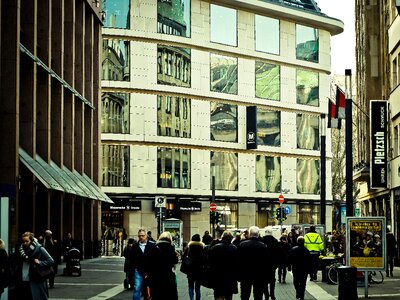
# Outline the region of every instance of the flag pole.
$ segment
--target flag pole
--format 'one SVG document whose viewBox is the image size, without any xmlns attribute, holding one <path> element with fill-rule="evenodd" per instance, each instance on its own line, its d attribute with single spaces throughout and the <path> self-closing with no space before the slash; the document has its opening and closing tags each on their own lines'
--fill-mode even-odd
<svg viewBox="0 0 400 300">
<path fill-rule="evenodd" d="M 352 84 L 351 79 L 352 75 L 351 73 L 351 69 L 345 69 L 345 85 L 346 99 L 345 116 L 346 126 L 345 133 L 346 147 L 345 145 L 346 153 L 346 217 L 354 216 L 353 197 L 353 171 L 352 136 Z"/>
<path fill-rule="evenodd" d="M 320 191 L 321 193 L 320 198 L 321 196 L 320 209 L 320 224 L 325 225 L 326 225 L 326 127 L 325 114 L 321 114 L 321 143 L 320 148 L 321 154 L 320 181 L 321 187 Z M 330 101 L 329 98 L 328 101 Z"/>
</svg>

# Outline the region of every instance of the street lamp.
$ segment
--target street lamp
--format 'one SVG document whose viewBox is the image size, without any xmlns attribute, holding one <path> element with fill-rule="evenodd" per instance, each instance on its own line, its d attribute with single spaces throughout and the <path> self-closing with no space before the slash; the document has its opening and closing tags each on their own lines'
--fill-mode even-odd
<svg viewBox="0 0 400 300">
<path fill-rule="evenodd" d="M 353 184 L 352 180 L 353 172 L 353 162 L 352 151 L 353 153 L 352 144 L 352 89 L 351 82 L 352 78 L 351 69 L 346 69 L 345 72 L 346 100 L 345 115 L 346 127 L 345 131 L 346 149 L 345 147 L 346 153 L 346 207 L 346 217 L 354 216 L 353 207 Z"/>
<path fill-rule="evenodd" d="M 321 154 L 320 152 L 321 157 L 320 176 L 320 181 L 321 187 L 320 191 L 321 193 L 320 198 L 321 196 L 320 207 L 320 222 L 322 225 L 326 225 L 326 129 L 325 114 L 321 114 L 321 143 L 320 148 Z"/>
</svg>

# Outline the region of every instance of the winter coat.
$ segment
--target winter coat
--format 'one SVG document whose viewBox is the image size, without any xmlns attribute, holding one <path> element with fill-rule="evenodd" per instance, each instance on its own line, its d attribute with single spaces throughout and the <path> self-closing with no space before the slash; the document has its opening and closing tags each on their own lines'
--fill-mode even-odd
<svg viewBox="0 0 400 300">
<path fill-rule="evenodd" d="M 133 271 L 132 267 L 131 258 L 133 245 L 128 245 L 130 244 L 126 245 L 124 249 L 123 248 L 123 252 L 122 256 L 125 257 L 124 268 L 124 272 L 129 272 Z"/>
<path fill-rule="evenodd" d="M 140 275 L 144 276 L 149 272 L 150 262 L 151 264 L 150 254 L 152 250 L 152 249 L 156 247 L 156 243 L 151 241 L 147 241 L 145 248 L 144 253 L 142 251 L 139 246 L 140 242 L 135 243 L 132 248 L 130 263 L 130 265 L 133 270 L 137 269 Z"/>
<path fill-rule="evenodd" d="M 276 269 L 278 268 L 281 258 L 281 254 L 278 240 L 274 237 L 271 235 L 267 235 L 262 238 L 263 243 L 267 246 L 267 253 L 265 258 L 264 258 L 268 264 L 266 270 L 267 282 L 273 282 L 275 281 L 275 277 Z"/>
<path fill-rule="evenodd" d="M 268 258 L 269 254 L 267 247 L 260 239 L 254 237 L 250 237 L 249 239 L 243 241 L 238 245 L 237 249 L 238 263 L 239 281 L 243 282 L 244 281 L 253 283 L 258 282 L 264 282 L 267 278 L 267 274 L 266 270 L 268 270 L 272 267 Z"/>
<path fill-rule="evenodd" d="M 387 256 L 394 257 L 396 256 L 397 241 L 396 240 L 393 234 L 394 233 L 389 232 L 386 234 L 387 244 Z"/>
<path fill-rule="evenodd" d="M 201 279 L 203 272 L 204 266 L 206 262 L 206 254 L 204 249 L 204 245 L 202 242 L 192 241 L 191 240 L 188 245 L 184 252 L 183 258 L 187 255 L 192 259 L 192 263 L 188 269 L 187 277 L 191 279 L 197 280 Z"/>
<path fill-rule="evenodd" d="M 285 243 L 281 241 L 279 241 L 279 265 L 280 267 L 284 267 L 288 266 L 288 253 L 290 249 L 290 247 L 289 243 Z"/>
<path fill-rule="evenodd" d="M 289 265 L 291 265 L 293 274 L 304 274 L 309 273 L 311 264 L 310 259 L 310 251 L 303 246 L 296 246 L 291 249 L 290 249 L 288 253 L 288 257 Z"/>
</svg>

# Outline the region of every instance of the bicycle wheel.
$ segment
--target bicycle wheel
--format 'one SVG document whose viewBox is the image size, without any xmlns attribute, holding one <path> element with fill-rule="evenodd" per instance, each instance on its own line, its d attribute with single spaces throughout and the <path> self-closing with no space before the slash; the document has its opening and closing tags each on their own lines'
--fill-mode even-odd
<svg viewBox="0 0 400 300">
<path fill-rule="evenodd" d="M 331 267 L 328 269 L 328 273 L 327 273 L 329 281 L 332 283 L 337 285 L 338 283 L 338 272 L 336 268 L 337 267 Z"/>
<path fill-rule="evenodd" d="M 371 282 L 374 283 L 379 284 L 383 283 L 384 279 L 384 277 L 381 271 L 372 271 L 370 272 L 371 276 Z"/>
</svg>

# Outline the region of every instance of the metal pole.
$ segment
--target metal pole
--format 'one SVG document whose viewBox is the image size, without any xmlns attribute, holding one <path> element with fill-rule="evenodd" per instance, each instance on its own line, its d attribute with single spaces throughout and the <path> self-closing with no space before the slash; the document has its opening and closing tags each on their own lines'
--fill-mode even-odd
<svg viewBox="0 0 400 300">
<path fill-rule="evenodd" d="M 351 79 L 352 75 L 351 73 L 351 69 L 346 69 L 345 71 L 346 101 L 345 114 L 346 128 L 345 132 L 346 148 L 345 146 L 346 152 L 346 217 L 354 216 L 353 199 L 353 184 L 352 180 L 353 172 L 353 158 L 352 153 L 353 151 L 352 142 L 352 94 Z"/>
<path fill-rule="evenodd" d="M 213 163 L 211 163 L 211 175 L 212 173 L 211 180 L 212 198 L 212 203 L 215 203 L 215 164 Z M 216 235 L 215 228 L 215 223 L 213 220 L 212 225 L 212 234 L 214 240 Z M 216 214 L 216 211 L 215 212 Z"/>
<path fill-rule="evenodd" d="M 320 215 L 320 222 L 322 225 L 326 225 L 326 129 L 325 114 L 321 114 L 321 143 L 320 147 L 321 155 L 320 153 L 321 158 L 320 179 L 321 186 L 321 190 Z"/>
</svg>

